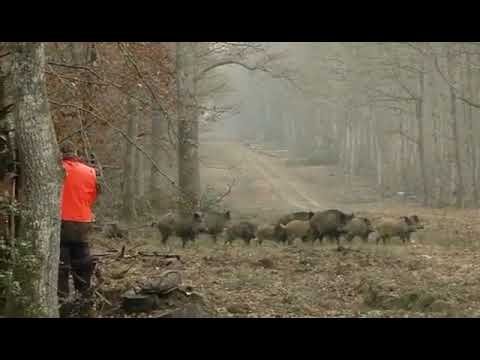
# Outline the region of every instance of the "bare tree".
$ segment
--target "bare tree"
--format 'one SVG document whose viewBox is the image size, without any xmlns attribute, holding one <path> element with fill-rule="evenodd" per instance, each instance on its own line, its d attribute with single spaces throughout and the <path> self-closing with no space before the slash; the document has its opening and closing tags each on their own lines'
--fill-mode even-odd
<svg viewBox="0 0 480 360">
<path fill-rule="evenodd" d="M 56 285 L 58 276 L 60 233 L 60 215 L 61 175 L 60 156 L 50 115 L 45 82 L 45 56 L 43 43 L 19 43 L 14 45 L 14 56 L 12 74 L 16 92 L 16 132 L 21 168 L 21 193 L 22 213 L 17 249 L 30 249 L 30 258 L 23 258 L 22 261 L 32 260 L 32 264 L 25 268 L 14 266 L 14 279 L 29 302 L 21 301 L 14 293 L 9 300 L 9 310 L 22 315 L 58 317 Z"/>
<path fill-rule="evenodd" d="M 183 197 L 180 206 L 180 210 L 183 214 L 187 214 L 197 207 L 199 203 L 200 193 L 200 179 L 198 155 L 199 142 L 198 133 L 198 111 L 197 113 L 195 94 L 196 82 L 195 78 L 197 69 L 195 61 L 196 51 L 197 44 L 193 43 L 179 43 L 176 44 L 176 61 L 177 93 L 178 147 L 178 178 L 180 190 Z"/>
<path fill-rule="evenodd" d="M 169 169 L 173 167 L 173 161 L 170 147 L 169 134 L 169 125 L 171 125 L 163 112 L 159 108 L 152 110 L 152 128 L 151 139 L 152 157 L 156 164 L 162 167 L 165 171 L 170 173 Z M 175 189 L 173 189 L 170 182 L 156 170 L 154 165 L 152 165 L 150 183 L 150 195 L 152 202 L 152 207 L 157 211 L 169 209 L 173 204 L 173 196 Z M 170 176 L 175 177 L 171 173 Z"/>
<path fill-rule="evenodd" d="M 127 142 L 125 148 L 123 190 L 122 213 L 122 217 L 126 222 L 130 223 L 135 220 L 137 216 L 135 191 L 136 189 L 135 169 L 136 169 L 135 163 L 137 150 L 134 144 Z M 138 117 L 135 105 L 132 100 L 130 103 L 130 114 L 127 127 L 127 136 L 132 139 L 135 139 L 137 135 Z"/>
<path fill-rule="evenodd" d="M 178 129 L 177 133 L 178 143 L 178 182 L 183 196 L 182 205 L 182 211 L 185 212 L 197 207 L 201 190 L 198 157 L 199 139 L 198 135 L 199 127 L 199 111 L 201 107 L 198 90 L 201 82 L 217 69 L 227 66 L 238 66 L 249 71 L 256 71 L 268 73 L 273 77 L 291 79 L 290 74 L 274 66 L 280 55 L 269 53 L 261 44 L 247 43 L 176 43 L 177 113 Z"/>
</svg>

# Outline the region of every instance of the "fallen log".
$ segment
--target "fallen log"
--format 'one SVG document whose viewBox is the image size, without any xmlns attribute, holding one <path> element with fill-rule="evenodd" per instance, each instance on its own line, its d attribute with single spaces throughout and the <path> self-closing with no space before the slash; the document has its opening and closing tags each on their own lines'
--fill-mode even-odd
<svg viewBox="0 0 480 360">
<path fill-rule="evenodd" d="M 124 278 L 127 274 L 133 267 L 136 264 L 131 264 L 128 268 L 116 273 L 111 274 L 110 277 L 113 279 L 118 280 Z"/>
<path fill-rule="evenodd" d="M 175 254 L 163 254 L 156 252 L 155 251 L 150 253 L 146 252 L 139 252 L 135 254 L 131 255 L 126 255 L 123 252 L 123 256 L 121 256 L 117 255 L 118 250 L 114 253 L 108 253 L 92 254 L 92 257 L 109 257 L 107 256 L 117 257 L 117 259 L 132 259 L 138 257 L 156 257 L 168 259 L 176 259 L 181 262 L 180 256 Z"/>
<path fill-rule="evenodd" d="M 125 248 L 126 250 L 125 244 L 124 247 L 123 245 L 120 253 L 119 258 L 123 258 L 125 255 Z"/>
<path fill-rule="evenodd" d="M 149 253 L 141 251 L 137 253 L 140 256 L 152 257 L 171 258 L 175 258 L 180 261 L 180 256 L 175 254 L 162 254 L 155 251 Z"/>
</svg>

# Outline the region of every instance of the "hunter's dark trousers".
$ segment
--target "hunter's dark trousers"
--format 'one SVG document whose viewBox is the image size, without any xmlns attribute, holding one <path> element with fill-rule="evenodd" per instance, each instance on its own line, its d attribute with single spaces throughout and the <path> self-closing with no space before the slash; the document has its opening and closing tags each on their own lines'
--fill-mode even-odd
<svg viewBox="0 0 480 360">
<path fill-rule="evenodd" d="M 75 289 L 83 295 L 87 295 L 91 285 L 91 279 L 94 269 L 94 263 L 90 253 L 90 249 L 88 241 L 88 237 L 91 225 L 90 223 L 85 223 L 69 221 L 62 221 L 61 230 L 60 255 L 59 277 L 58 286 L 58 296 L 61 298 L 68 298 L 69 294 L 69 277 L 72 273 Z"/>
</svg>

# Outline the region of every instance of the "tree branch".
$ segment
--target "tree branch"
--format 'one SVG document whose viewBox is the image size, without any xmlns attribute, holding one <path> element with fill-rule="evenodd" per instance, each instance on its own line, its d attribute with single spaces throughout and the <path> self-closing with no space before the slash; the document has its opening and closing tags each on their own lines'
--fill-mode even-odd
<svg viewBox="0 0 480 360">
<path fill-rule="evenodd" d="M 383 96 L 392 100 L 399 101 L 397 100 L 406 101 L 417 101 L 417 98 L 413 97 L 409 97 L 399 96 L 391 94 L 379 89 L 375 88 L 371 88 L 367 86 L 366 89 L 378 93 L 378 94 Z"/>
<path fill-rule="evenodd" d="M 169 181 L 171 185 L 175 186 L 178 190 L 182 191 L 176 184 L 174 180 L 170 178 L 167 174 L 163 173 L 158 165 L 148 153 L 132 139 L 121 129 L 112 124 L 109 120 L 89 110 L 77 105 L 73 104 L 64 104 L 53 101 L 49 101 L 51 104 L 62 107 L 71 107 L 83 112 L 87 113 L 97 119 L 105 123 L 109 126 L 114 130 L 122 135 L 129 143 L 137 148 L 152 164 L 155 170 L 163 176 Z"/>
<path fill-rule="evenodd" d="M 464 102 L 470 106 L 476 108 L 480 109 L 480 103 L 473 102 L 470 100 L 462 96 L 458 96 L 457 94 L 457 99 L 458 99 Z"/>
<path fill-rule="evenodd" d="M 418 145 L 418 140 L 402 131 L 403 130 L 398 129 L 396 130 L 387 131 L 384 133 L 395 135 L 400 135 L 408 140 L 413 143 L 417 145 Z"/>
<path fill-rule="evenodd" d="M 82 132 L 82 131 L 86 130 L 96 124 L 99 119 L 97 118 L 96 118 L 82 128 L 80 128 L 72 132 L 68 135 L 66 136 L 58 142 L 60 144 L 71 138 L 77 134 Z M 52 101 L 51 103 L 56 105 L 58 104 L 59 106 L 63 104 L 59 104 Z"/>
<path fill-rule="evenodd" d="M 438 57 L 423 50 L 415 46 L 410 43 L 406 43 L 411 47 L 418 51 L 424 56 L 432 60 L 434 64 L 435 69 L 450 89 L 456 94 L 457 98 L 472 107 L 480 109 L 480 103 L 475 102 L 463 96 L 461 91 L 456 88 L 452 81 L 448 79 L 441 69 L 438 61 Z"/>
<path fill-rule="evenodd" d="M 72 65 L 61 63 L 52 62 L 48 62 L 48 65 L 60 67 L 75 69 L 82 70 L 86 71 L 92 74 L 98 78 L 98 79 L 102 80 L 101 76 L 96 73 L 96 72 L 89 68 L 84 66 Z"/>
<path fill-rule="evenodd" d="M 227 188 L 226 192 L 222 194 L 216 199 L 216 203 L 219 203 L 230 194 L 232 189 L 236 182 L 236 180 L 237 179 L 233 178 L 232 183 L 227 186 Z"/>
<path fill-rule="evenodd" d="M 249 65 L 246 63 L 239 60 L 233 59 L 225 59 L 212 64 L 201 70 L 195 79 L 195 81 L 198 81 L 205 77 L 209 72 L 217 68 L 229 65 L 236 65 L 241 67 L 249 71 L 258 71 L 270 74 L 271 77 L 286 80 L 299 91 L 303 91 L 295 82 L 291 77 L 284 73 L 275 74 L 273 70 L 268 68 L 264 65 L 258 65 L 260 64 L 253 65 Z M 265 63 L 273 60 L 273 58 L 269 58 L 263 59 Z"/>
<path fill-rule="evenodd" d="M 396 80 L 396 81 L 400 86 L 412 99 L 413 100 L 419 100 L 418 95 L 415 94 L 401 81 L 400 76 L 396 71 L 393 71 L 394 80 Z"/>
<path fill-rule="evenodd" d="M 255 66 L 250 66 L 240 61 L 232 59 L 228 59 L 230 60 L 225 60 L 212 64 L 209 66 L 200 71 L 196 79 L 194 80 L 198 81 L 202 79 L 206 74 L 216 68 L 228 65 L 237 65 L 242 67 L 250 71 L 257 71 L 270 72 L 266 69 L 261 67 Z"/>
<path fill-rule="evenodd" d="M 160 101 L 157 96 L 156 93 L 149 84 L 144 77 L 139 67 L 134 58 L 123 45 L 119 41 L 118 46 L 122 53 L 133 66 L 137 74 L 142 82 L 150 92 L 151 96 L 157 105 L 159 110 L 160 110 L 167 120 L 168 126 L 168 133 L 170 137 L 171 131 L 171 120 L 169 115 Z M 171 142 L 174 141 L 170 138 Z"/>
</svg>

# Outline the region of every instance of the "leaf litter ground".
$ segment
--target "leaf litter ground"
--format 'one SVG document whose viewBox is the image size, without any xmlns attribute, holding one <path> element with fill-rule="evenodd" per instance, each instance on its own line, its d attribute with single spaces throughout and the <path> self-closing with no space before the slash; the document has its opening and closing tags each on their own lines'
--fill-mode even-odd
<svg viewBox="0 0 480 360">
<path fill-rule="evenodd" d="M 224 246 L 222 240 L 215 246 L 209 238 L 202 235 L 199 241 L 182 250 L 179 239 L 170 239 L 169 248 L 163 248 L 152 234 L 138 234 L 138 238 L 126 243 L 96 237 L 95 253 L 104 253 L 110 248 L 120 249 L 125 244 L 125 258 L 118 258 L 118 252 L 100 258 L 103 281 L 98 285 L 98 291 L 105 299 L 96 316 L 128 316 L 119 309 L 121 295 L 124 291 L 141 287 L 143 283 L 167 270 L 176 269 L 182 273 L 182 287 L 193 289 L 200 294 L 212 311 L 210 316 L 227 317 L 448 317 L 480 316 L 480 289 L 479 236 L 480 224 L 477 210 L 437 210 L 397 206 L 392 208 L 363 212 L 375 221 L 384 216 L 417 213 L 425 223 L 425 230 L 413 237 L 415 242 L 404 246 L 395 238 L 388 246 L 376 246 L 373 240 L 364 245 L 357 239 L 351 244 L 342 244 L 343 249 L 338 250 L 335 245 L 328 243 L 311 245 L 297 242 L 292 246 L 284 246 L 268 241 L 261 246 L 247 246 L 239 240 L 231 246 Z M 137 255 L 138 249 L 148 253 L 177 254 L 181 259 Z M 153 313 L 134 316 L 157 316 Z M 172 301 L 171 308 L 181 305 Z"/>
</svg>

